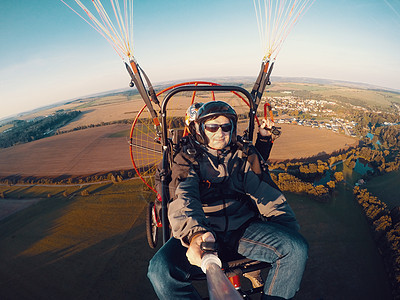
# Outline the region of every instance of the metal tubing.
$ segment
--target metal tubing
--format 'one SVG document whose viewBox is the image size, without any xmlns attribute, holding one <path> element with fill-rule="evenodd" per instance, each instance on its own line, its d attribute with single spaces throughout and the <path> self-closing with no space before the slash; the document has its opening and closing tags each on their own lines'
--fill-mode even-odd
<svg viewBox="0 0 400 300">
<path fill-rule="evenodd" d="M 164 244 L 168 241 L 170 237 L 169 228 L 168 214 L 167 212 L 168 208 L 169 196 L 169 186 L 167 182 L 167 171 L 169 167 L 168 159 L 169 155 L 169 147 L 168 147 L 163 151 L 162 168 L 161 173 L 162 195 L 162 212 L 161 219 L 162 223 L 163 243 Z"/>
<path fill-rule="evenodd" d="M 176 94 L 181 92 L 194 91 L 211 91 L 215 92 L 219 91 L 234 92 L 238 92 L 244 95 L 248 99 L 250 107 L 249 119 L 249 130 L 247 139 L 250 143 L 253 138 L 254 124 L 255 116 L 256 112 L 252 95 L 245 89 L 241 87 L 235 86 L 180 86 L 171 90 L 165 97 L 161 104 L 161 120 L 163 132 L 166 133 L 167 124 L 166 115 L 166 111 L 167 105 L 170 99 Z M 162 134 L 162 146 L 168 146 L 167 134 Z"/>
<path fill-rule="evenodd" d="M 131 60 L 130 63 L 131 71 L 129 67 L 126 62 L 125 65 L 138 91 L 146 105 L 148 110 L 150 113 L 153 120 L 155 126 L 158 128 L 159 124 L 158 118 L 157 114 L 152 105 L 149 96 L 145 87 L 139 71 L 138 66 L 135 62 L 135 61 Z"/>
</svg>

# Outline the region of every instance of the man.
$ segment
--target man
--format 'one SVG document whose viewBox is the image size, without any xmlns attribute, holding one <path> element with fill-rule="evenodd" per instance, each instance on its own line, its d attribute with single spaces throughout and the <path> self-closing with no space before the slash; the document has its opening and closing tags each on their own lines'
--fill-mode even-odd
<svg viewBox="0 0 400 300">
<path fill-rule="evenodd" d="M 249 147 L 246 151 L 236 133 L 237 129 L 237 115 L 231 106 L 221 101 L 214 101 L 203 104 L 194 114 L 194 122 L 188 122 L 191 137 L 174 159 L 172 170 L 172 180 L 170 186 L 170 193 L 173 199 L 169 205 L 168 214 L 173 236 L 155 255 L 150 262 L 148 275 L 159 299 L 201 299 L 189 280 L 191 275 L 199 272 L 203 251 L 199 248 L 202 241 L 216 241 L 221 249 L 218 254 L 226 257 L 235 252 L 248 258 L 270 263 L 272 267 L 265 281 L 263 299 L 291 299 L 299 288 L 307 257 L 308 244 L 298 232 L 299 226 L 292 211 L 283 195 L 271 179 L 267 171 L 262 165 L 254 147 Z M 256 145 L 259 150 L 267 149 L 270 142 L 268 130 L 261 127 Z"/>
</svg>

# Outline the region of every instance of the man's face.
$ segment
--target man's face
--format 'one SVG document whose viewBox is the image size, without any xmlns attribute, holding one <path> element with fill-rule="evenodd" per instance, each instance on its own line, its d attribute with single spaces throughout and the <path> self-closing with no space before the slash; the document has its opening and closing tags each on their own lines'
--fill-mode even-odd
<svg viewBox="0 0 400 300">
<path fill-rule="evenodd" d="M 221 115 L 215 119 L 206 121 L 203 126 L 204 126 L 204 131 L 209 141 L 208 146 L 213 149 L 220 150 L 224 148 L 229 144 L 232 127 L 231 120 L 226 117 Z"/>
</svg>

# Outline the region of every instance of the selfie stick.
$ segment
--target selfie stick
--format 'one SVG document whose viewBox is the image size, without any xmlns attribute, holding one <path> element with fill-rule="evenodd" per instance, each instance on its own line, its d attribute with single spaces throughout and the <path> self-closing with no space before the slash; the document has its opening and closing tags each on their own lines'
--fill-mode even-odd
<svg viewBox="0 0 400 300">
<path fill-rule="evenodd" d="M 220 260 L 217 255 L 210 253 L 206 253 L 202 259 L 202 263 L 201 267 L 207 278 L 207 282 L 210 300 L 224 300 L 228 299 L 233 300 L 243 300 L 242 296 L 239 293 L 235 288 L 221 269 L 222 264 Z"/>
</svg>

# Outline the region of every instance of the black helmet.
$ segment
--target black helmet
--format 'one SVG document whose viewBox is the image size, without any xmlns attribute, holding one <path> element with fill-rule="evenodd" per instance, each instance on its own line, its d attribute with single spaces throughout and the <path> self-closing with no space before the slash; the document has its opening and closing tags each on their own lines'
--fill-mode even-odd
<svg viewBox="0 0 400 300">
<path fill-rule="evenodd" d="M 237 119 L 237 115 L 235 111 L 230 105 L 225 102 L 221 101 L 212 101 L 204 104 L 200 107 L 197 113 L 196 120 L 197 123 L 202 123 L 211 117 L 216 116 L 223 115 L 230 119 L 234 122 L 234 125 L 236 125 Z"/>
<path fill-rule="evenodd" d="M 199 134 L 196 135 L 197 141 L 203 144 L 208 144 L 208 139 L 204 132 L 204 128 L 203 126 L 204 122 L 210 119 L 215 118 L 222 115 L 228 118 L 231 122 L 233 124 L 230 136 L 231 138 L 231 142 L 235 142 L 236 140 L 237 115 L 234 109 L 230 105 L 225 102 L 221 101 L 212 101 L 206 103 L 201 106 L 197 112 L 195 122 L 199 124 Z"/>
</svg>

